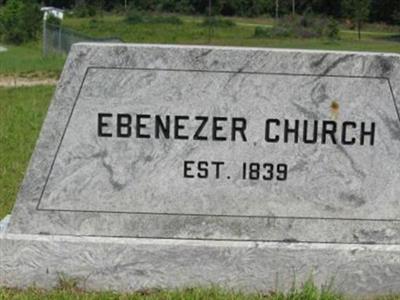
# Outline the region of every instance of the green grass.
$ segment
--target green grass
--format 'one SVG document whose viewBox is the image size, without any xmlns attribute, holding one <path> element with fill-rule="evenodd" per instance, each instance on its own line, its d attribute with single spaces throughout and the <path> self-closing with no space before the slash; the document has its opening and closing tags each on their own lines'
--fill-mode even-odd
<svg viewBox="0 0 400 300">
<path fill-rule="evenodd" d="M 254 28 L 259 25 L 270 26 L 272 23 L 271 19 L 267 19 L 229 18 L 236 22 L 238 26 L 222 28 L 215 28 L 210 42 L 207 27 L 199 26 L 203 19 L 199 17 L 184 16 L 180 18 L 185 21 L 183 25 L 163 24 L 127 24 L 122 16 L 105 16 L 102 18 L 98 18 L 96 23 L 92 22 L 87 18 L 67 18 L 64 22 L 65 25 L 71 27 L 84 33 L 95 37 L 114 36 L 122 38 L 125 42 L 140 43 L 162 43 L 185 44 L 204 44 L 242 46 L 265 47 L 293 48 L 335 50 L 390 52 L 400 53 L 400 42 L 393 39 L 396 35 L 394 32 L 381 31 L 371 25 L 367 29 L 376 31 L 364 33 L 360 42 L 356 32 L 349 30 L 341 31 L 340 35 L 341 39 L 335 42 L 323 39 L 280 38 L 274 39 L 254 38 Z M 400 36 L 400 28 L 398 33 Z"/>
<path fill-rule="evenodd" d="M 101 18 L 92 19 L 88 18 L 68 18 L 64 20 L 64 25 L 87 35 L 100 38 L 109 37 L 118 37 L 129 43 L 193 44 L 210 45 L 287 48 L 363 51 L 400 53 L 400 28 L 373 24 L 366 25 L 361 41 L 358 40 L 356 32 L 344 28 L 340 33 L 340 40 L 334 42 L 324 39 L 278 38 L 271 39 L 254 37 L 255 26 L 271 26 L 273 20 L 269 18 L 228 18 L 235 22 L 238 26 L 215 28 L 210 40 L 208 27 L 201 26 L 204 17 L 180 16 L 184 24 L 157 24 L 157 22 L 130 24 L 124 21 L 124 16 L 106 15 Z M 65 60 L 65 56 L 50 56 L 44 59 L 41 52 L 41 41 L 21 46 L 6 46 L 10 50 L 6 52 L 0 52 L 0 76 L 45 77 L 57 77 L 60 73 Z M 152 19 L 156 20 L 157 16 Z"/>
<path fill-rule="evenodd" d="M 195 288 L 168 290 L 144 290 L 130 293 L 104 292 L 94 292 L 86 291 L 79 287 L 78 281 L 69 279 L 62 279 L 56 288 L 49 290 L 45 290 L 32 287 L 27 289 L 18 289 L 0 288 L 0 299 L 29 300 L 55 299 L 74 300 L 82 299 L 83 300 L 98 300 L 102 299 L 107 300 L 185 300 L 282 300 L 343 300 L 347 299 L 382 300 L 400 300 L 400 297 L 395 295 L 368 297 L 350 297 L 334 291 L 329 287 L 317 287 L 312 280 L 309 280 L 299 287 L 292 287 L 288 292 L 273 291 L 266 293 L 247 293 L 231 291 L 217 287 L 201 288 Z"/>
<path fill-rule="evenodd" d="M 83 299 L 87 300 L 96 299 L 115 299 L 156 300 L 198 300 L 202 299 L 207 300 L 225 300 L 229 299 L 242 300 L 259 300 L 263 299 L 268 300 L 325 300 L 344 299 L 343 295 L 333 292 L 329 289 L 323 288 L 319 288 L 311 281 L 306 282 L 301 288 L 294 288 L 286 293 L 278 292 L 271 292 L 267 294 L 234 292 L 221 289 L 216 287 L 208 288 L 195 288 L 180 290 L 148 290 L 129 294 L 125 293 L 105 292 L 99 293 L 91 292 L 87 292 L 77 287 L 76 281 L 62 281 L 57 288 L 47 291 L 33 288 L 22 290 L 0 288 L 0 299 L 38 299 Z"/>
<path fill-rule="evenodd" d="M 55 87 L 45 86 L 38 86 L 27 88 L 0 88 L 0 219 L 10 212 L 14 203 L 19 187 L 25 173 L 27 166 L 29 160 L 35 144 L 51 98 Z"/>
<path fill-rule="evenodd" d="M 43 58 L 41 50 L 41 45 L 38 43 L 32 43 L 21 46 L 12 46 L 6 45 L 8 51 L 4 52 L 0 52 L 0 74 L 4 76 L 38 77 L 48 77 L 53 78 L 58 77 L 64 63 L 65 57 L 60 55 Z"/>
</svg>

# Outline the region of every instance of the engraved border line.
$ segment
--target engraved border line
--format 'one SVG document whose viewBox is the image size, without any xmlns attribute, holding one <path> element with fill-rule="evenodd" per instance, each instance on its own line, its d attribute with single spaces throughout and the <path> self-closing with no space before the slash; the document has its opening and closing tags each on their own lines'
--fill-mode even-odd
<svg viewBox="0 0 400 300">
<path fill-rule="evenodd" d="M 165 213 L 143 212 L 110 211 L 92 210 L 55 209 L 44 208 L 40 208 L 41 202 L 55 163 L 57 157 L 76 106 L 88 74 L 91 69 L 132 70 L 146 71 L 185 72 L 210 73 L 241 74 L 262 75 L 285 76 L 319 77 L 338 78 L 374 79 L 381 80 L 386 80 L 388 83 L 396 113 L 400 124 L 400 113 L 396 103 L 396 100 L 392 86 L 389 78 L 380 76 L 366 76 L 344 75 L 309 74 L 287 73 L 254 72 L 240 71 L 206 70 L 184 69 L 176 69 L 168 68 L 164 69 L 152 68 L 140 68 L 118 67 L 112 67 L 90 66 L 85 71 L 83 79 L 76 97 L 60 141 L 43 188 L 37 205 L 36 210 L 41 211 L 64 212 L 90 213 L 109 214 L 125 214 L 148 215 L 180 216 L 201 217 L 250 218 L 290 219 L 307 220 L 333 220 L 356 221 L 389 222 L 399 222 L 400 219 L 375 219 L 353 218 L 315 217 L 301 217 L 279 216 L 273 216 L 237 215 L 219 215 L 199 214 Z"/>
<path fill-rule="evenodd" d="M 47 186 L 48 181 L 51 174 L 57 157 L 62 144 L 64 138 L 68 127 L 72 117 L 74 110 L 79 98 L 82 89 L 88 73 L 90 68 L 91 67 L 88 67 L 85 72 L 77 95 L 76 97 L 66 124 L 60 141 L 58 146 L 53 160 L 47 177 L 40 196 L 38 203 L 36 207 L 37 210 L 43 210 L 38 206 L 40 206 L 43 195 Z"/>
</svg>

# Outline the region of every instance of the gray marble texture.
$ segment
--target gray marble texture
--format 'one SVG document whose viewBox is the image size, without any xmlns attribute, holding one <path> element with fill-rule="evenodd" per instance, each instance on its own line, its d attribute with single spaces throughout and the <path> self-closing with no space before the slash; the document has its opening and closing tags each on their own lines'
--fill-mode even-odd
<svg viewBox="0 0 400 300">
<path fill-rule="evenodd" d="M 352 245 L 256 242 L 202 241 L 188 241 L 123 238 L 53 236 L 14 234 L 0 234 L 0 286 L 25 287 L 34 284 L 38 287 L 50 288 L 56 285 L 60 277 L 78 279 L 79 285 L 87 289 L 128 291 L 152 288 L 183 288 L 216 285 L 233 290 L 269 292 L 276 290 L 286 290 L 292 287 L 294 282 L 299 286 L 311 276 L 318 286 L 331 285 L 333 290 L 356 296 L 395 293 L 400 293 L 400 247 L 396 245 L 387 246 L 377 245 Z"/>
<path fill-rule="evenodd" d="M 152 45 L 76 44 L 68 58 L 11 218 L 9 233 L 93 236 L 224 240 L 293 241 L 307 242 L 400 244 L 400 128 L 399 114 L 400 100 L 400 55 L 391 54 L 238 48 Z M 97 116 L 99 112 L 132 114 L 243 117 L 248 120 L 247 141 L 209 141 L 121 138 L 101 138 L 97 136 Z M 340 106 L 336 121 L 376 122 L 376 138 L 374 146 L 289 143 L 270 144 L 264 141 L 264 123 L 266 118 L 310 120 L 332 120 L 331 101 L 337 101 Z M 289 169 L 287 181 L 256 181 L 240 179 L 241 162 L 286 163 Z M 183 160 L 208 160 L 227 162 L 220 180 L 183 178 Z M 188 123 L 187 132 L 195 130 L 193 123 Z M 229 128 L 224 128 L 221 133 L 229 136 Z M 110 129 L 115 131 L 115 126 L 110 123 Z"/>
</svg>

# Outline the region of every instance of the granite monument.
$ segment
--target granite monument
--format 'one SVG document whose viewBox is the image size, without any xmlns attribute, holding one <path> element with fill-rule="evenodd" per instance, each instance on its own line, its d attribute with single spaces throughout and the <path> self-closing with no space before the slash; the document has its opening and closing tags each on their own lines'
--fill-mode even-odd
<svg viewBox="0 0 400 300">
<path fill-rule="evenodd" d="M 216 284 L 231 288 L 254 290 L 284 289 L 291 286 L 294 278 L 301 281 L 312 275 L 318 283 L 333 281 L 336 288 L 342 291 L 361 294 L 400 291 L 400 56 L 395 54 L 188 46 L 100 44 L 81 43 L 74 46 L 68 58 L 8 225 L 0 237 L 1 271 L 0 285 L 25 286 L 33 283 L 45 287 L 54 285 L 60 273 L 85 279 L 87 288 L 129 290 L 157 287 L 170 288 Z"/>
</svg>

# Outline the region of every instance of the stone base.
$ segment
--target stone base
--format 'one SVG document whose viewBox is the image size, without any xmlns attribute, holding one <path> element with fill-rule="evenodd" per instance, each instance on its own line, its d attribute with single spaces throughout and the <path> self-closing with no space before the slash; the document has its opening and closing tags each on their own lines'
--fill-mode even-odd
<svg viewBox="0 0 400 300">
<path fill-rule="evenodd" d="M 333 281 L 334 290 L 358 295 L 396 293 L 400 293 L 400 246 L 319 244 L 224 241 L 116 238 L 30 235 L 23 235 L 0 233 L 0 285 L 11 287 L 26 287 L 32 285 L 39 287 L 49 288 L 56 285 L 61 273 L 68 277 L 79 278 L 83 287 L 92 290 L 110 290 L 127 291 L 154 288 L 177 288 L 216 285 L 230 289 L 250 291 L 258 291 L 285 290 L 291 287 L 294 281 L 299 284 L 313 276 L 314 280 L 319 286 Z"/>
</svg>

